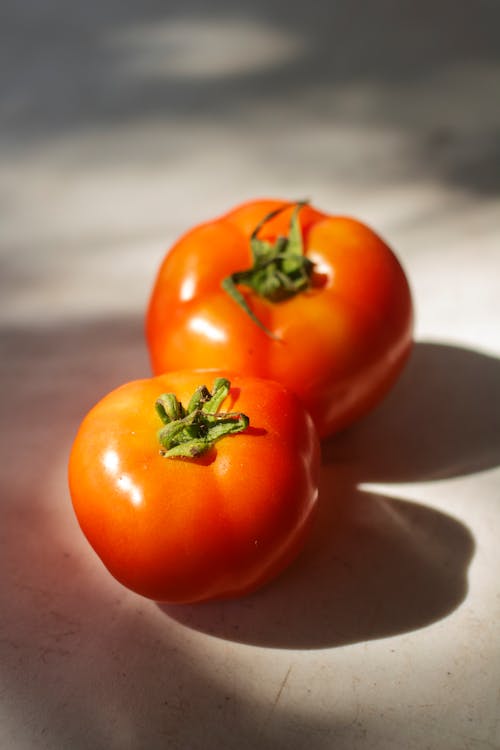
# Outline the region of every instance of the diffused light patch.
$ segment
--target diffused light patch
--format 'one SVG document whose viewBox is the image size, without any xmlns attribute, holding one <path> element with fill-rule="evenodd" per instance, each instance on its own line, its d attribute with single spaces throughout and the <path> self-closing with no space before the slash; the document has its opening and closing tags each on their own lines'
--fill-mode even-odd
<svg viewBox="0 0 500 750">
<path fill-rule="evenodd" d="M 303 54 L 305 45 L 302 37 L 281 28 L 273 28 L 254 19 L 211 18 L 204 19 L 182 19 L 139 26 L 121 31 L 115 31 L 106 41 L 113 49 L 123 54 L 120 64 L 120 71 L 125 71 L 127 75 L 193 78 L 204 79 L 226 77 L 268 69 L 296 59 Z"/>
<path fill-rule="evenodd" d="M 200 317 L 194 317 L 189 324 L 190 331 L 201 334 L 206 337 L 215 342 L 224 342 L 226 338 L 225 332 L 214 325 L 205 319 Z"/>
<path fill-rule="evenodd" d="M 123 475 L 117 480 L 117 484 L 129 497 L 133 505 L 137 506 L 142 503 L 143 498 L 142 491 L 132 482 L 131 478 L 127 475 Z"/>
<path fill-rule="evenodd" d="M 334 269 L 330 266 L 325 263 L 320 255 L 308 250 L 307 255 L 310 260 L 314 263 L 314 271 L 319 274 L 323 274 L 328 276 L 330 280 L 333 278 Z"/>
<path fill-rule="evenodd" d="M 192 299 L 194 295 L 195 287 L 195 281 L 194 276 L 188 276 L 183 282 L 181 286 L 180 293 L 180 297 L 181 301 L 186 302 Z"/>
<path fill-rule="evenodd" d="M 136 506 L 142 503 L 143 498 L 142 491 L 133 482 L 129 475 L 124 474 L 115 481 L 117 485 L 129 498 L 134 506 Z M 105 452 L 102 460 L 105 468 L 113 477 L 116 477 L 119 472 L 120 466 L 120 459 L 118 454 L 115 450 L 110 449 Z"/>
<path fill-rule="evenodd" d="M 118 471 L 120 462 L 118 453 L 114 450 L 111 449 L 106 451 L 103 457 L 103 464 L 106 469 L 110 474 L 115 475 Z"/>
</svg>

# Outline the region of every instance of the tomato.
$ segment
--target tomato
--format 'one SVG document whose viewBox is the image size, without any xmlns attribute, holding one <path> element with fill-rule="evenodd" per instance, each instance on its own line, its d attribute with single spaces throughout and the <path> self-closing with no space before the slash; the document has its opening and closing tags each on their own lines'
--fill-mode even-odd
<svg viewBox="0 0 500 750">
<path fill-rule="evenodd" d="M 412 302 L 406 275 L 391 249 L 369 228 L 354 219 L 327 215 L 308 205 L 268 200 L 248 202 L 215 220 L 196 227 L 181 238 L 167 254 L 159 270 L 149 303 L 146 331 L 153 372 L 159 373 L 181 368 L 221 368 L 279 381 L 295 392 L 309 410 L 322 437 L 346 427 L 375 405 L 394 384 L 406 360 L 412 344 Z"/>
<path fill-rule="evenodd" d="M 250 592 L 280 573 L 295 558 L 303 543 L 316 509 L 319 462 L 319 441 L 312 420 L 296 396 L 280 384 L 252 377 L 232 376 L 230 384 L 224 373 L 183 371 L 131 382 L 107 394 L 85 417 L 74 440 L 69 463 L 69 485 L 74 509 L 83 533 L 112 575 L 130 589 L 153 600 L 180 603 L 238 596 Z M 214 381 L 213 393 L 200 384 L 208 378 Z"/>
</svg>

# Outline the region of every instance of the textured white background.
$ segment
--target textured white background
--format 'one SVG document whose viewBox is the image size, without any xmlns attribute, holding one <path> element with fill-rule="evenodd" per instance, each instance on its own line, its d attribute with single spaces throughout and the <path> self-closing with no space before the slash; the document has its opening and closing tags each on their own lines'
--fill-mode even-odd
<svg viewBox="0 0 500 750">
<path fill-rule="evenodd" d="M 10 750 L 190 749 L 489 750 L 500 747 L 500 546 L 500 333 L 500 98 L 499 5 L 493 1 L 377 2 L 322 0 L 302 5 L 296 2 L 179 2 L 7 0 L 0 16 L 0 188 L 1 298 L 0 747 Z M 190 226 L 255 196 L 309 197 L 326 212 L 353 214 L 375 227 L 397 251 L 410 277 L 416 305 L 416 348 L 406 372 L 393 393 L 370 417 L 324 446 L 321 519 L 301 559 L 277 582 L 243 601 L 199 607 L 161 608 L 122 589 L 105 571 L 77 529 L 66 486 L 66 460 L 73 435 L 85 411 L 110 388 L 149 371 L 142 331 L 142 316 L 157 265 L 170 243 Z"/>
</svg>

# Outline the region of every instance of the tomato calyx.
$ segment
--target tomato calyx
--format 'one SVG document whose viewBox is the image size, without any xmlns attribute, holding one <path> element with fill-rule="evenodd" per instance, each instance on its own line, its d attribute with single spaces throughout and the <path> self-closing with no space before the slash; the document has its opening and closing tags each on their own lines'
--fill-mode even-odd
<svg viewBox="0 0 500 750">
<path fill-rule="evenodd" d="M 288 236 L 278 236 L 274 243 L 259 239 L 258 235 L 263 226 L 273 218 L 288 208 L 289 204 L 281 207 L 266 215 L 259 223 L 252 233 L 250 240 L 253 264 L 251 268 L 233 273 L 222 281 L 222 287 L 229 295 L 268 336 L 278 338 L 257 318 L 236 285 L 245 285 L 258 295 L 273 303 L 279 302 L 294 296 L 310 287 L 314 264 L 304 253 L 303 241 L 297 214 L 308 201 L 299 201 L 295 205 L 290 221 Z"/>
<path fill-rule="evenodd" d="M 245 414 L 237 412 L 219 412 L 220 406 L 230 391 L 230 381 L 224 378 L 216 378 L 211 393 L 205 385 L 198 386 L 186 409 L 173 393 L 162 394 L 155 402 L 156 411 L 164 425 L 159 431 L 158 438 L 161 446 L 160 455 L 167 457 L 196 458 L 207 452 L 215 442 L 228 435 L 241 432 L 249 426 L 249 418 Z"/>
</svg>

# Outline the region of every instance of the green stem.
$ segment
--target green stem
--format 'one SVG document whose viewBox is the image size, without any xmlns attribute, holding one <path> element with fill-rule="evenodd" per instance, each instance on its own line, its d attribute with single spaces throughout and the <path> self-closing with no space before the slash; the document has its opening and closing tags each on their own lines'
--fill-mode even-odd
<svg viewBox="0 0 500 750">
<path fill-rule="evenodd" d="M 241 432 L 249 426 L 249 419 L 246 415 L 238 412 L 219 412 L 220 406 L 230 391 L 230 382 L 224 378 L 216 378 L 212 392 L 203 385 L 196 389 L 186 409 L 173 393 L 162 394 L 157 400 L 155 406 L 157 413 L 164 425 L 159 431 L 158 438 L 161 446 L 160 454 L 167 457 L 195 458 L 202 455 L 212 447 L 214 443 L 227 435 Z"/>
<path fill-rule="evenodd" d="M 266 334 L 275 339 L 278 338 L 256 317 L 237 285 L 246 286 L 259 296 L 273 303 L 280 302 L 308 289 L 310 285 L 313 269 L 313 262 L 304 255 L 304 249 L 298 214 L 307 201 L 296 202 L 290 221 L 289 230 L 287 237 L 280 236 L 272 243 L 258 238 L 259 232 L 266 223 L 288 208 L 290 203 L 271 212 L 262 219 L 252 233 L 250 241 L 253 263 L 251 268 L 235 272 L 222 281 L 222 288 Z"/>
</svg>

